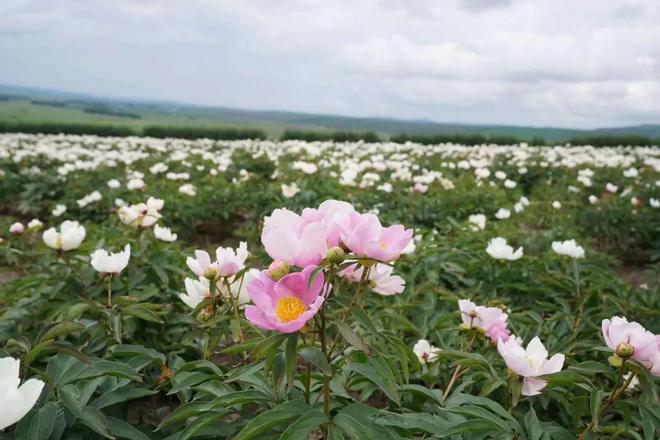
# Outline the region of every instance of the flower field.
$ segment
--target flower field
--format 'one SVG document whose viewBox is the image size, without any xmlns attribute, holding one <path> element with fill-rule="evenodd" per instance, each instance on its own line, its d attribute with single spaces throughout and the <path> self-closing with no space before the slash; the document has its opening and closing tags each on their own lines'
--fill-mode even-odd
<svg viewBox="0 0 660 440">
<path fill-rule="evenodd" d="M 660 148 L 620 147 L 497 145 L 465 146 L 452 144 L 232 141 L 5 134 L 0 135 L 0 439 L 334 439 L 657 439 L 660 435 L 660 409 L 657 383 L 660 376 L 660 195 Z"/>
</svg>

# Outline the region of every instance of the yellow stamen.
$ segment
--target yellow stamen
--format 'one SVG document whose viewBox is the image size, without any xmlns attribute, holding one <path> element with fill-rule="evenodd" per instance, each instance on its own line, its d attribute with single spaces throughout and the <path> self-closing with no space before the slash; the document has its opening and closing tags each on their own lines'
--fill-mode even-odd
<svg viewBox="0 0 660 440">
<path fill-rule="evenodd" d="M 55 248 L 57 249 L 61 249 L 62 247 L 62 238 L 61 234 L 57 234 L 55 244 Z"/>
<path fill-rule="evenodd" d="M 387 243 L 383 242 L 382 241 L 379 245 L 380 248 L 384 250 L 388 247 Z"/>
<path fill-rule="evenodd" d="M 280 299 L 277 305 L 276 309 L 276 313 L 279 319 L 283 322 L 288 322 L 297 319 L 301 314 L 305 312 L 306 308 L 300 299 L 295 297 L 285 297 Z"/>
</svg>

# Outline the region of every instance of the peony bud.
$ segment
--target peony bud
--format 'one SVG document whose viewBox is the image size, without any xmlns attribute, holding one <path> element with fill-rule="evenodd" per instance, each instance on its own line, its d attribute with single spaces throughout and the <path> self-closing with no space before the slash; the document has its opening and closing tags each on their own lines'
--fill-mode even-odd
<svg viewBox="0 0 660 440">
<path fill-rule="evenodd" d="M 268 274 L 274 281 L 278 281 L 285 276 L 290 273 L 290 267 L 288 263 L 284 261 L 280 260 L 274 260 L 270 265 L 268 269 Z"/>
<path fill-rule="evenodd" d="M 213 316 L 213 312 L 212 311 L 209 307 L 206 307 L 199 311 L 199 312 L 197 316 L 197 320 L 201 322 L 206 322 L 210 320 Z"/>
<path fill-rule="evenodd" d="M 634 348 L 630 343 L 626 342 L 621 342 L 616 348 L 616 355 L 624 359 L 631 357 L 634 353 Z"/>
<path fill-rule="evenodd" d="M 211 266 L 204 271 L 204 277 L 210 281 L 217 279 L 218 275 L 218 271 L 216 267 Z"/>
<path fill-rule="evenodd" d="M 341 264 L 345 259 L 345 251 L 340 247 L 334 247 L 327 250 L 327 261 L 333 264 Z"/>
</svg>

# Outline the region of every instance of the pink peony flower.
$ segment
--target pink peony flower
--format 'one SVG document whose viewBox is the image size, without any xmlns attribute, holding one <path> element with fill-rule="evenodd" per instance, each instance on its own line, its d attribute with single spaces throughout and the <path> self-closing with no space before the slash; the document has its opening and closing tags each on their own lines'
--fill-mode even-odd
<svg viewBox="0 0 660 440">
<path fill-rule="evenodd" d="M 385 264 L 377 263 L 370 270 L 368 279 L 374 292 L 387 296 L 402 293 L 405 287 L 405 280 L 401 277 L 397 275 L 392 275 L 393 267 Z M 357 262 L 338 273 L 343 278 L 355 282 L 360 282 L 365 267 L 358 267 Z"/>
<path fill-rule="evenodd" d="M 548 383 L 544 380 L 537 377 L 558 372 L 562 369 L 565 358 L 563 354 L 556 354 L 548 360 L 548 353 L 544 346 L 538 337 L 533 338 L 524 350 L 522 346 L 522 340 L 517 337 L 511 337 L 506 342 L 501 339 L 498 342 L 498 350 L 510 370 L 524 378 L 523 382 L 522 395 L 529 396 L 538 395 Z"/>
<path fill-rule="evenodd" d="M 276 209 L 271 215 L 265 218 L 261 239 L 267 253 L 275 260 L 281 260 L 293 265 L 301 267 L 318 264 L 325 256 L 328 248 L 327 243 L 327 231 L 322 219 L 317 210 L 311 209 L 305 209 L 301 216 L 286 209 Z"/>
<path fill-rule="evenodd" d="M 236 250 L 228 247 L 217 247 L 216 252 L 218 274 L 223 277 L 232 276 L 234 275 L 245 267 L 245 261 L 249 255 L 246 242 L 241 242 L 239 246 Z"/>
<path fill-rule="evenodd" d="M 506 342 L 510 336 L 510 332 L 507 328 L 507 323 L 508 315 L 499 308 L 493 307 L 478 306 L 473 302 L 469 300 L 458 300 L 459 306 L 463 323 L 471 328 L 476 328 L 482 330 L 493 342 L 497 342 L 499 338 Z"/>
<path fill-rule="evenodd" d="M 351 226 L 351 222 L 359 215 L 351 204 L 342 201 L 330 200 L 322 202 L 318 209 L 318 213 L 324 224 L 326 229 L 326 239 L 328 248 L 339 246 L 342 232 L 347 232 Z"/>
<path fill-rule="evenodd" d="M 205 251 L 201 250 L 195 250 L 195 258 L 189 257 L 187 258 L 186 262 L 189 268 L 199 277 L 204 277 L 207 270 L 212 269 L 218 270 L 217 263 L 211 261 L 209 254 Z"/>
<path fill-rule="evenodd" d="M 625 317 L 615 317 L 608 319 L 602 320 L 602 333 L 607 346 L 616 352 L 622 343 L 626 343 L 633 347 L 632 358 L 638 361 L 648 367 L 654 375 L 660 375 L 660 335 L 657 336 L 647 330 L 637 322 L 628 322 Z"/>
<path fill-rule="evenodd" d="M 318 312 L 325 299 L 321 293 L 324 282 L 324 277 L 322 273 L 318 274 L 313 283 L 309 285 L 311 274 L 317 267 L 308 265 L 302 272 L 288 274 L 275 283 L 264 270 L 248 284 L 247 290 L 253 305 L 247 306 L 245 311 L 246 317 L 251 323 L 265 330 L 273 330 L 283 333 L 291 333 L 299 330 Z"/>
<path fill-rule="evenodd" d="M 413 233 L 412 229 L 406 229 L 401 225 L 396 225 L 388 227 L 383 227 L 380 222 L 377 216 L 373 214 L 360 214 L 352 218 L 350 229 L 342 235 L 342 242 L 353 252 L 359 256 L 378 260 L 388 262 L 398 259 L 402 252 L 407 246 L 412 238 Z"/>
</svg>

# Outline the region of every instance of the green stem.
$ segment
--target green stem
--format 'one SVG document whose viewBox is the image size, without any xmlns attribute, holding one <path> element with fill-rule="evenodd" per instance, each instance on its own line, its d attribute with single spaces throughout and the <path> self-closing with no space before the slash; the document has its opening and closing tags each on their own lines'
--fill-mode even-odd
<svg viewBox="0 0 660 440">
<path fill-rule="evenodd" d="M 326 326 L 325 303 L 320 310 L 321 326 L 319 335 L 321 344 L 322 351 L 329 364 L 330 358 L 327 345 L 326 330 Z M 324 374 L 323 398 L 323 408 L 324 414 L 329 420 L 330 414 L 330 377 Z M 328 428 L 327 424 L 324 428 L 325 434 L 326 434 L 324 438 L 327 438 Z"/>
<path fill-rule="evenodd" d="M 112 308 L 112 275 L 107 275 L 107 304 L 108 308 Z"/>
<path fill-rule="evenodd" d="M 458 365 L 455 370 L 443 394 L 443 400 L 446 400 L 452 388 L 460 375 L 461 371 L 461 367 L 462 366 Z M 473 330 L 473 334 L 465 350 L 469 352 L 478 332 Z"/>
<path fill-rule="evenodd" d="M 630 376 L 620 388 L 617 388 L 621 381 L 625 370 L 625 360 L 621 366 L 614 390 L 610 397 L 597 413 L 594 419 L 587 425 L 579 436 L 579 440 L 584 440 L 586 434 L 594 429 L 600 419 L 611 406 L 618 400 L 628 387 L 636 375 L 632 372 Z"/>
</svg>

